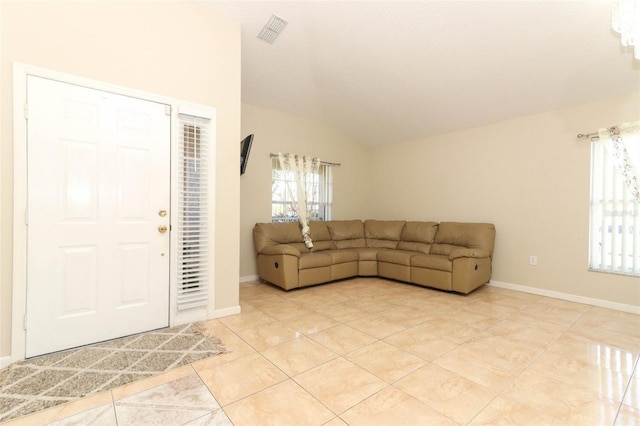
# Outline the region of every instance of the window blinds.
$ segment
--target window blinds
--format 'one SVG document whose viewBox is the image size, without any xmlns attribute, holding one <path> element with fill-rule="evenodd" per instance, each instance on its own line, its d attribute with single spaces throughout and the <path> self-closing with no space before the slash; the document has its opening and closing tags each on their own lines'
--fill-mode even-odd
<svg viewBox="0 0 640 426">
<path fill-rule="evenodd" d="M 297 188 L 293 172 L 289 172 L 282 169 L 277 157 L 272 157 L 272 222 L 294 222 L 298 221 L 297 211 L 295 200 Z M 306 182 L 308 186 L 308 193 L 309 219 L 313 221 L 326 221 L 331 220 L 332 216 L 333 185 L 332 172 L 332 167 L 337 164 L 323 162 L 320 164 L 318 172 L 310 174 L 306 177 Z M 290 188 L 294 198 L 287 188 Z"/>
<path fill-rule="evenodd" d="M 208 297 L 209 270 L 208 265 L 209 242 L 208 237 L 208 162 L 209 120 L 188 115 L 178 114 L 179 132 L 178 159 L 179 163 L 178 190 L 178 217 L 176 222 L 178 227 L 177 274 L 177 304 L 178 310 L 182 310 L 207 305 Z"/>
<path fill-rule="evenodd" d="M 592 150 L 590 236 L 590 269 L 600 271 L 634 275 L 640 275 L 640 206 L 626 186 L 615 165 L 606 151 L 602 143 L 592 142 Z"/>
</svg>

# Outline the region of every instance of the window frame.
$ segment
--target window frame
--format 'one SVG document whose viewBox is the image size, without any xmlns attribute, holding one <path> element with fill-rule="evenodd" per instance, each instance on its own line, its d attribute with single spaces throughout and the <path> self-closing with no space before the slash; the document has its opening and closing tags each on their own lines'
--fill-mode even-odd
<svg viewBox="0 0 640 426">
<path fill-rule="evenodd" d="M 209 178 L 210 120 L 196 115 L 182 113 L 177 116 L 178 132 L 178 150 L 179 170 L 175 194 L 177 207 L 173 212 L 175 216 L 177 240 L 176 265 L 177 286 L 176 305 L 178 311 L 208 306 L 210 273 L 209 268 L 209 219 L 210 211 L 208 203 L 209 189 L 208 182 Z"/>
<path fill-rule="evenodd" d="M 271 218 L 273 223 L 280 222 L 297 222 L 299 217 L 295 213 L 297 207 L 295 202 L 292 199 L 287 188 L 288 181 L 293 191 L 297 191 L 296 184 L 293 172 L 283 170 L 277 157 L 272 157 L 272 194 L 271 201 L 272 211 Z M 312 210 L 309 221 L 328 221 L 332 219 L 333 197 L 333 175 L 332 168 L 333 164 L 327 163 L 321 163 L 319 168 L 318 173 L 311 173 L 311 177 L 307 176 L 306 180 L 316 187 L 312 192 L 313 199 L 311 200 Z M 282 182 L 282 186 L 276 187 L 276 182 Z M 278 200 L 275 199 L 278 192 L 280 195 Z M 281 177 L 277 176 L 278 174 L 285 175 Z M 276 213 L 279 211 L 283 213 Z"/>
<path fill-rule="evenodd" d="M 626 186 L 624 180 L 602 142 L 594 138 L 591 143 L 590 196 L 589 227 L 589 250 L 588 267 L 590 271 L 610 273 L 631 276 L 640 276 L 640 206 Z M 640 134 L 626 137 L 634 137 L 640 145 Z"/>
</svg>

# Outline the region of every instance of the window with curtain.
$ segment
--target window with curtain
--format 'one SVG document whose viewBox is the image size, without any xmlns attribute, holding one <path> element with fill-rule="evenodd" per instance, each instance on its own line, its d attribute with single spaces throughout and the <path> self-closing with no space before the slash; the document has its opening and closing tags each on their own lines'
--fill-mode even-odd
<svg viewBox="0 0 640 426">
<path fill-rule="evenodd" d="M 289 171 L 282 170 L 278 158 L 272 158 L 272 222 L 293 222 L 298 221 L 297 210 L 297 205 L 290 192 L 287 188 L 289 187 L 294 192 L 293 196 L 295 197 L 296 185 L 294 174 Z M 311 207 L 311 211 L 310 220 L 321 221 L 331 220 L 332 201 L 333 193 L 332 164 L 321 163 L 317 173 L 308 173 L 305 177 L 307 187 L 308 197 L 307 201 Z"/>
<path fill-rule="evenodd" d="M 591 196 L 589 269 L 598 271 L 640 276 L 640 195 L 638 191 L 638 182 L 640 178 L 637 173 L 640 167 L 640 121 L 634 125 L 623 126 L 602 131 L 599 137 L 591 140 Z"/>
</svg>

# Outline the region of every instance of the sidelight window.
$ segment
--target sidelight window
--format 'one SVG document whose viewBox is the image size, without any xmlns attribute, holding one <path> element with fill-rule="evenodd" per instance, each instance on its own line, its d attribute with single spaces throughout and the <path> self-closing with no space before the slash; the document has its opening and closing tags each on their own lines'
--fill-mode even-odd
<svg viewBox="0 0 640 426">
<path fill-rule="evenodd" d="M 179 127 L 179 160 L 181 167 L 178 178 L 178 239 L 177 262 L 178 268 L 177 301 L 179 310 L 207 305 L 208 299 L 209 268 L 208 261 L 209 252 L 208 229 L 208 160 L 209 120 L 192 116 L 180 114 L 178 119 Z"/>
</svg>

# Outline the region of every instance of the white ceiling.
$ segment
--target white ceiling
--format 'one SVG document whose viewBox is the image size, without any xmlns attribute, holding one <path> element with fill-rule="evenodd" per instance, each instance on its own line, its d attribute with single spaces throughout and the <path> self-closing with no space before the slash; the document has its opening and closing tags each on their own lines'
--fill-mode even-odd
<svg viewBox="0 0 640 426">
<path fill-rule="evenodd" d="M 612 1 L 336 1 L 241 1 L 199 0 L 242 22 L 242 101 L 248 103 L 318 120 L 369 146 L 400 142 L 570 106 L 593 100 L 640 91 L 640 61 L 634 59 L 632 50 L 621 46 L 619 37 L 610 27 Z M 273 12 L 290 21 L 274 45 L 255 38 Z"/>
</svg>

